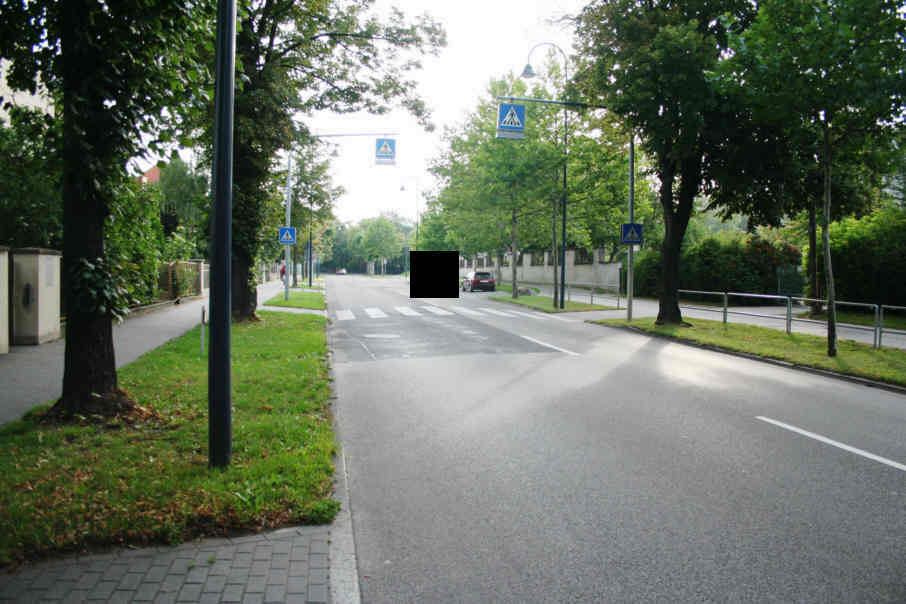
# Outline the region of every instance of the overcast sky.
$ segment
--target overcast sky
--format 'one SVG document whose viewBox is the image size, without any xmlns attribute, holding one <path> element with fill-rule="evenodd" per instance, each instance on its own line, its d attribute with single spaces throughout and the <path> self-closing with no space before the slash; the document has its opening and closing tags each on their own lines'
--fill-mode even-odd
<svg viewBox="0 0 906 604">
<path fill-rule="evenodd" d="M 555 42 L 568 54 L 572 54 L 572 34 L 560 26 L 547 23 L 552 18 L 578 12 L 587 0 L 380 0 L 379 5 L 396 5 L 410 16 L 428 12 L 445 27 L 448 44 L 439 57 L 426 59 L 423 71 L 415 76 L 420 83 L 419 91 L 431 109 L 437 129 L 432 133 L 425 132 L 414 119 L 400 112 L 384 116 L 320 114 L 304 120 L 314 133 L 395 132 L 397 161 L 393 166 L 375 164 L 375 136 L 333 138 L 339 155 L 331 161 L 334 183 L 344 187 L 347 193 L 336 203 L 334 213 L 343 222 L 357 222 L 389 210 L 415 220 L 417 193 L 419 210 L 424 208 L 421 192 L 435 185 L 427 169 L 430 159 L 440 151 L 440 136 L 444 126 L 460 123 L 485 92 L 490 81 L 510 72 L 520 74 L 530 49 L 539 42 Z M 546 56 L 546 49 L 540 48 L 531 57 L 536 69 Z"/>
</svg>

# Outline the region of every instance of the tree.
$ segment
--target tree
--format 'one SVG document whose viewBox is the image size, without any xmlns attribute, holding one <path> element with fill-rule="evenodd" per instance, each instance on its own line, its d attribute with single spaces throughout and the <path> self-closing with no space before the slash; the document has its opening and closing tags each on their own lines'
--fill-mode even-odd
<svg viewBox="0 0 906 604">
<path fill-rule="evenodd" d="M 662 289 L 657 320 L 659 324 L 683 323 L 678 301 L 680 248 L 692 213 L 694 200 L 700 192 L 711 161 L 719 156 L 719 148 L 728 138 L 728 129 L 739 132 L 746 119 L 736 100 L 723 95 L 709 75 L 719 64 L 727 47 L 727 26 L 720 16 L 733 13 L 738 27 L 744 28 L 754 15 L 753 3 L 743 0 L 706 1 L 702 0 L 671 1 L 597 0 L 586 7 L 577 18 L 577 32 L 582 61 L 575 80 L 578 88 L 623 119 L 627 127 L 641 135 L 644 149 L 651 158 L 659 181 L 659 198 L 664 220 Z"/>
<path fill-rule="evenodd" d="M 104 256 L 104 226 L 119 184 L 125 179 L 125 163 L 139 151 L 143 133 L 156 134 L 164 115 L 174 115 L 178 108 L 195 97 L 205 79 L 204 68 L 197 60 L 199 44 L 212 37 L 205 3 L 174 0 L 121 0 L 113 3 L 94 0 L 37 0 L 26 3 L 4 3 L 0 9 L 0 57 L 11 60 L 8 82 L 14 88 L 34 92 L 39 79 L 62 111 L 63 223 L 64 289 L 67 309 L 66 336 L 62 397 L 55 408 L 64 414 L 115 413 L 132 407 L 126 395 L 118 390 L 112 335 L 112 318 L 120 315 L 128 301 L 127 292 L 117 283 L 111 262 Z"/>
<path fill-rule="evenodd" d="M 895 120 L 901 117 L 906 101 L 906 22 L 899 3 L 891 0 L 766 0 L 759 3 L 757 19 L 751 27 L 732 38 L 733 61 L 727 65 L 737 83 L 745 86 L 758 101 L 757 110 L 768 120 L 780 123 L 797 134 L 814 133 L 823 183 L 823 225 L 824 271 L 828 304 L 828 356 L 836 356 L 835 292 L 828 226 L 832 210 L 833 168 L 841 155 L 863 147 L 867 140 L 893 130 Z"/>
<path fill-rule="evenodd" d="M 427 110 L 412 81 L 406 79 L 407 72 L 420 68 L 417 57 L 445 45 L 443 30 L 425 16 L 410 25 L 396 9 L 382 21 L 366 15 L 374 0 L 245 0 L 237 37 L 237 57 L 243 73 L 235 101 L 232 299 L 233 313 L 241 319 L 253 318 L 257 304 L 252 269 L 260 249 L 261 235 L 268 204 L 276 203 L 271 176 L 276 169 L 277 152 L 304 138 L 304 129 L 293 121 L 293 115 L 324 109 L 347 112 L 363 109 L 383 114 L 396 102 L 427 123 Z"/>
<path fill-rule="evenodd" d="M 362 220 L 361 225 L 363 231 L 362 244 L 366 257 L 369 261 L 379 261 L 387 259 L 399 253 L 401 246 L 401 240 L 393 223 L 385 217 Z"/>
<path fill-rule="evenodd" d="M 482 99 L 476 111 L 469 116 L 459 131 L 448 133 L 449 148 L 432 168 L 435 174 L 442 178 L 443 186 L 437 200 L 454 226 L 456 242 L 465 254 L 506 249 L 511 255 L 513 297 L 518 298 L 517 267 L 521 233 L 531 221 L 540 222 L 546 218 L 550 201 L 559 189 L 559 180 L 545 177 L 554 174 L 563 161 L 562 145 L 555 146 L 542 139 L 545 120 L 527 115 L 526 138 L 520 141 L 497 139 L 495 133 L 497 104 L 494 98 L 510 90 L 521 92 L 521 82 L 513 82 L 511 75 L 509 80 L 500 80 L 490 83 L 489 98 Z"/>
</svg>

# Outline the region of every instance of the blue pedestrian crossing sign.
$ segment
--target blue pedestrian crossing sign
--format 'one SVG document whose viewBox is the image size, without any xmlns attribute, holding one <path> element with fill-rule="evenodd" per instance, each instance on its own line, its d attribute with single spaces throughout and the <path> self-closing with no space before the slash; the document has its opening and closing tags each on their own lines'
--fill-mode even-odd
<svg viewBox="0 0 906 604">
<path fill-rule="evenodd" d="M 519 139 L 524 139 L 525 123 L 525 105 L 512 103 L 500 103 L 498 109 L 497 131 L 496 138 Z"/>
<path fill-rule="evenodd" d="M 282 245 L 296 245 L 296 227 L 279 227 L 279 243 Z"/>
<path fill-rule="evenodd" d="M 638 223 L 625 223 L 621 225 L 621 244 L 640 245 L 643 241 L 643 225 Z"/>
<path fill-rule="evenodd" d="M 395 139 L 389 138 L 378 138 L 376 141 L 376 164 L 391 165 L 395 164 L 395 155 L 396 143 Z"/>
</svg>

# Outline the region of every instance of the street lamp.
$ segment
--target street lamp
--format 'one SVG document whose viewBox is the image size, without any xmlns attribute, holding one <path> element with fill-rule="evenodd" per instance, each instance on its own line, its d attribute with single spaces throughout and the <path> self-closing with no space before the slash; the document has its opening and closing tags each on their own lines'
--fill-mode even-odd
<svg viewBox="0 0 906 604">
<path fill-rule="evenodd" d="M 566 243 L 567 197 L 568 120 L 567 106 L 563 105 L 563 140 L 564 154 L 562 176 L 562 196 L 561 200 L 562 212 L 561 263 L 561 277 L 559 303 L 562 310 L 565 306 L 565 265 Z M 550 46 L 557 50 L 564 58 L 564 94 L 568 81 L 568 55 L 557 45 L 550 42 L 543 42 L 535 45 L 529 52 L 526 66 L 520 76 L 527 79 L 537 76 L 531 64 L 531 56 L 534 50 L 542 46 Z"/>
</svg>

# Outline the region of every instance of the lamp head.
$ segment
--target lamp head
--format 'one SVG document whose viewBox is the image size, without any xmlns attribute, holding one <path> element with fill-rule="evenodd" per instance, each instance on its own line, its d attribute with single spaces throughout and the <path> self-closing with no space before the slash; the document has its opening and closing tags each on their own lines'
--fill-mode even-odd
<svg viewBox="0 0 906 604">
<path fill-rule="evenodd" d="M 521 75 L 522 78 L 531 78 L 536 77 L 536 73 L 530 64 L 527 63 Z"/>
</svg>

